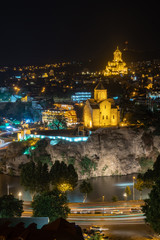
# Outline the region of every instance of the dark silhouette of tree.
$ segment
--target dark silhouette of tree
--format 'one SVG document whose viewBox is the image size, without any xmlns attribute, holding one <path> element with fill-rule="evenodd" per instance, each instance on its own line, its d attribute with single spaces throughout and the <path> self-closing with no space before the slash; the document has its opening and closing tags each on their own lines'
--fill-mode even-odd
<svg viewBox="0 0 160 240">
<path fill-rule="evenodd" d="M 31 192 L 32 193 L 34 193 L 36 188 L 36 178 L 35 174 L 36 168 L 35 163 L 32 161 L 29 162 L 23 165 L 21 165 L 20 178 L 21 185 L 24 186 L 25 190 L 27 191 L 27 190 Z"/>
<path fill-rule="evenodd" d="M 41 164 L 43 163 L 39 161 L 37 164 L 35 171 L 35 181 L 36 179 L 35 183 L 36 183 L 35 190 L 37 193 L 46 192 L 44 191 L 49 191 L 49 179 L 48 166 L 45 162 L 45 164 Z"/>
<path fill-rule="evenodd" d="M 143 180 L 144 182 L 143 188 L 144 187 L 151 188 L 155 183 L 158 178 L 159 178 L 160 174 L 160 155 L 159 155 L 153 165 L 153 169 L 148 169 L 146 173 L 142 174 L 140 174 L 139 173 L 138 178 Z"/>
<path fill-rule="evenodd" d="M 155 183 L 155 184 L 152 189 L 149 195 L 149 199 L 144 200 L 145 204 L 146 205 L 142 206 L 142 210 L 144 213 L 146 217 L 145 221 L 150 224 L 150 225 L 156 233 L 160 234 L 160 209 L 159 205 L 160 201 L 160 179 L 158 179 Z"/>
<path fill-rule="evenodd" d="M 63 186 L 65 190 L 65 186 L 67 190 L 67 185 L 68 185 L 69 190 L 75 190 L 73 189 L 77 186 L 78 180 L 78 175 L 75 170 L 74 166 L 71 164 L 68 165 L 68 166 L 63 162 L 55 161 L 55 162 L 51 168 L 50 173 L 50 178 L 51 182 L 54 187 L 59 187 L 59 190 L 63 184 Z"/>
<path fill-rule="evenodd" d="M 13 195 L 5 195 L 1 197 L 0 198 L 0 217 L 3 218 L 20 217 L 23 211 L 23 201 L 21 200 L 16 199 Z"/>
<path fill-rule="evenodd" d="M 84 194 L 84 198 L 83 202 L 85 202 L 87 198 L 87 196 L 93 189 L 91 183 L 84 180 L 83 180 L 79 187 L 80 192 Z"/>
<path fill-rule="evenodd" d="M 32 204 L 33 212 L 33 217 L 49 217 L 49 220 L 52 221 L 56 220 L 56 219 L 61 217 L 65 219 L 67 218 L 68 214 L 69 212 L 70 214 L 70 210 L 67 205 L 67 199 L 66 194 L 63 193 L 56 189 L 50 192 L 46 192 L 41 194 L 36 195 L 33 200 Z"/>
<path fill-rule="evenodd" d="M 29 162 L 21 166 L 21 172 L 20 177 L 21 185 L 24 186 L 25 190 L 27 190 L 31 192 L 32 194 L 42 192 L 49 190 L 49 181 L 50 181 L 49 177 L 48 168 L 47 164 L 42 164 L 42 162 L 39 162 L 36 164 L 32 161 Z"/>
</svg>

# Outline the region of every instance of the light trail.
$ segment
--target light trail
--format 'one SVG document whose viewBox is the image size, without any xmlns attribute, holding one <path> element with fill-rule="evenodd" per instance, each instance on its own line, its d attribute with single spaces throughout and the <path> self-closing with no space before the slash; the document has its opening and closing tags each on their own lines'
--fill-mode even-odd
<svg viewBox="0 0 160 240">
<path fill-rule="evenodd" d="M 125 215 L 123 216 L 118 216 L 120 217 L 114 216 L 103 216 L 99 217 L 101 216 L 93 217 L 94 216 L 90 217 L 68 217 L 68 220 L 83 221 L 99 221 L 103 220 L 104 221 L 121 221 L 128 220 L 126 221 L 131 220 L 142 220 L 143 218 L 143 221 L 146 217 L 142 215 L 143 216 L 132 216 L 132 217 L 129 215 Z"/>
<path fill-rule="evenodd" d="M 9 145 L 11 142 L 5 142 L 7 143 L 2 143 L 0 146 L 0 148 L 3 148 Z"/>
</svg>

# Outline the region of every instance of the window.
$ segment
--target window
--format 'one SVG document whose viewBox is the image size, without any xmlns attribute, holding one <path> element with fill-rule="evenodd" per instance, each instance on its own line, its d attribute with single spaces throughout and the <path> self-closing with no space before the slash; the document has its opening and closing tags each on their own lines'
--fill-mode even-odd
<svg viewBox="0 0 160 240">
<path fill-rule="evenodd" d="M 108 115 L 106 115 L 106 119 L 108 119 Z"/>
<path fill-rule="evenodd" d="M 102 118 L 103 120 L 104 118 L 104 114 Z"/>
<path fill-rule="evenodd" d="M 105 108 L 106 110 L 106 106 L 105 104 Z"/>
<path fill-rule="evenodd" d="M 113 114 L 113 119 L 115 119 L 115 116 Z"/>
</svg>

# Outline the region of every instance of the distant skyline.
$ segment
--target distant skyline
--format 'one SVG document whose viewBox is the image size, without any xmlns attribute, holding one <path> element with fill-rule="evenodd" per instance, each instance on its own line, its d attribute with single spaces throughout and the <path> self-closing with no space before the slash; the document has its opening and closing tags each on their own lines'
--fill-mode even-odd
<svg viewBox="0 0 160 240">
<path fill-rule="evenodd" d="M 0 18 L 1 35 L 0 38 L 0 65 L 17 64 L 32 64 L 58 61 L 65 60 L 79 60 L 96 59 L 101 62 L 112 60 L 112 54 L 118 45 L 123 50 L 125 41 L 128 41 L 128 47 L 137 51 L 146 51 L 150 52 L 159 50 L 160 37 L 159 30 L 160 20 L 157 5 L 147 5 L 148 3 L 142 5 L 134 3 L 135 4 L 130 6 L 123 3 L 109 3 L 100 1 L 97 3 L 86 1 L 79 1 L 81 2 L 72 4 L 67 3 L 63 4 L 55 4 L 54 8 L 11 8 L 3 9 Z"/>
</svg>

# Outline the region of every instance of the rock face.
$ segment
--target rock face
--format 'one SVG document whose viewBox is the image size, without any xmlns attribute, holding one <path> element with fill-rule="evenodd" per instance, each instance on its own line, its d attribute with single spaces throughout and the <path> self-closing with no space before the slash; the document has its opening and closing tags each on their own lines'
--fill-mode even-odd
<svg viewBox="0 0 160 240">
<path fill-rule="evenodd" d="M 144 130 L 129 128 L 103 128 L 105 129 L 100 129 L 92 133 L 87 142 L 74 143 L 70 142 L 60 142 L 56 145 L 51 145 L 48 139 L 48 145 L 46 148 L 47 153 L 51 155 L 51 160 L 53 163 L 57 160 L 61 161 L 65 161 L 67 164 L 72 163 L 79 175 L 79 179 L 83 179 L 93 177 L 103 176 L 120 175 L 124 175 L 141 172 L 145 172 L 147 169 L 152 167 L 155 160 L 160 152 L 160 136 L 154 136 L 152 133 L 152 129 L 147 132 L 142 131 Z M 14 169 L 15 174 L 19 176 L 19 172 L 18 168 L 19 164 L 28 162 L 29 160 L 26 155 L 17 156 L 18 146 L 14 148 L 16 149 L 8 148 L 8 149 L 4 156 L 0 156 L 1 159 L 7 159 L 4 170 L 1 166 L 1 168 L 4 172 L 8 173 L 10 168 Z"/>
<path fill-rule="evenodd" d="M 68 164 L 71 159 L 79 175 L 79 178 L 82 179 L 88 177 L 108 176 L 113 175 L 125 175 L 133 173 L 137 173 L 143 171 L 144 165 L 147 167 L 148 160 L 153 164 L 160 151 L 160 136 L 152 136 L 152 132 L 147 132 L 147 133 L 142 130 L 135 130 L 131 128 L 106 128 L 104 129 L 100 129 L 94 132 L 89 138 L 87 142 L 75 143 L 60 143 L 54 146 L 48 145 L 47 147 L 47 151 L 51 156 L 53 163 L 55 160 L 64 161 Z M 82 167 L 82 160 L 85 156 L 91 160 L 91 162 L 86 161 L 86 165 Z M 143 160 L 143 167 L 140 160 L 145 158 L 145 163 Z"/>
</svg>

